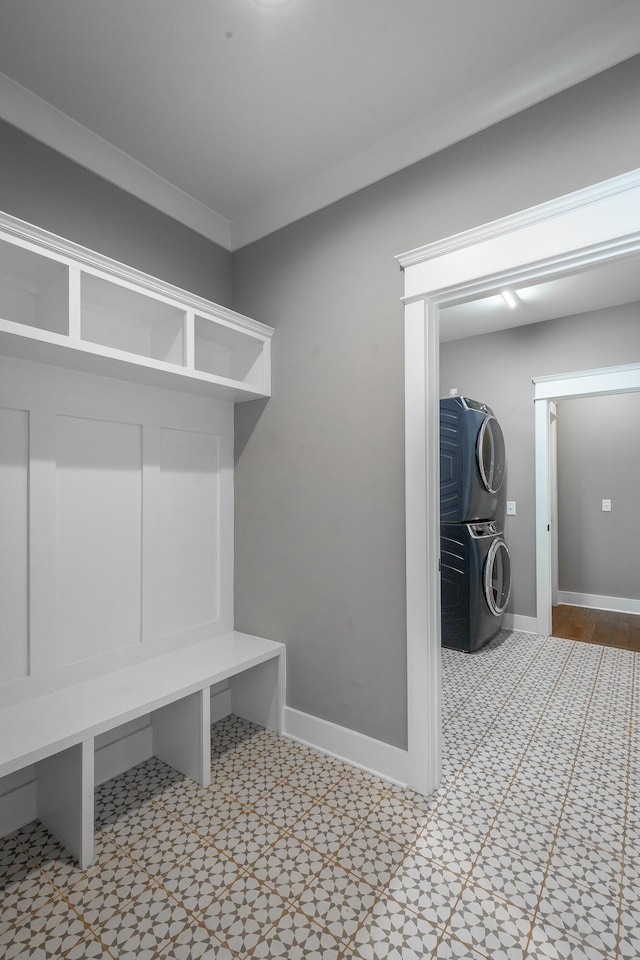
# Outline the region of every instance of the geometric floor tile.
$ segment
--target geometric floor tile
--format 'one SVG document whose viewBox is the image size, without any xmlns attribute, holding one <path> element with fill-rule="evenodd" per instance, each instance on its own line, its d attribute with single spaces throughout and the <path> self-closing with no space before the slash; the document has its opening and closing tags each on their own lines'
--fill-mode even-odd
<svg viewBox="0 0 640 960">
<path fill-rule="evenodd" d="M 329 865 L 313 878 L 310 884 L 298 899 L 298 909 L 321 926 L 325 928 L 338 940 L 346 941 L 355 934 L 360 925 L 374 905 L 378 896 L 374 889 L 337 865 Z"/>
<path fill-rule="evenodd" d="M 619 956 L 620 960 L 636 960 L 640 955 L 640 911 L 637 903 L 633 905 L 624 904 L 621 913 L 619 951 Z"/>
<path fill-rule="evenodd" d="M 572 935 L 607 955 L 615 954 L 618 930 L 619 904 L 617 900 L 608 900 L 592 889 L 580 886 L 560 875 L 548 874 L 539 906 L 539 916 L 544 922 Z"/>
<path fill-rule="evenodd" d="M 526 960 L 614 960 L 616 952 L 605 954 L 591 946 L 576 939 L 570 933 L 562 931 L 539 920 L 534 924 Z"/>
<path fill-rule="evenodd" d="M 480 887 L 467 886 L 463 892 L 449 923 L 448 930 L 452 935 L 494 960 L 522 960 L 534 917 L 517 907 L 497 898 Z"/>
<path fill-rule="evenodd" d="M 496 846 L 492 847 L 485 845 L 473 870 L 470 875 L 471 882 L 490 891 L 496 895 L 530 912 L 535 911 L 545 874 L 544 869 L 534 863 L 523 860 L 519 855 Z"/>
<path fill-rule="evenodd" d="M 260 939 L 282 916 L 286 911 L 287 905 L 284 900 L 253 877 L 245 875 L 225 890 L 223 897 L 214 900 L 202 914 L 201 920 L 208 930 L 232 952 L 243 954 L 250 952 L 257 944 Z"/>
<path fill-rule="evenodd" d="M 436 818 L 432 818 L 415 844 L 416 850 L 424 857 L 438 861 L 444 866 L 455 872 L 467 874 L 472 867 L 483 844 L 483 837 L 469 831 L 460 829 L 446 821 Z"/>
<path fill-rule="evenodd" d="M 448 870 L 435 861 L 431 861 L 419 856 L 410 856 L 405 860 L 389 885 L 387 891 L 390 897 L 433 924 L 445 926 L 463 888 L 464 878 Z"/>
<path fill-rule="evenodd" d="M 274 960 L 279 957 L 285 960 L 338 960 L 343 954 L 344 946 L 327 930 L 320 927 L 305 915 L 294 910 L 283 915 L 269 930 L 253 949 L 250 956 L 253 960 Z"/>
<path fill-rule="evenodd" d="M 356 957 L 360 960 L 422 960 L 426 957 L 432 956 L 442 932 L 426 920 L 391 899 L 382 899 L 374 908 L 350 943 L 350 956 Z"/>
<path fill-rule="evenodd" d="M 355 830 L 344 845 L 334 853 L 335 860 L 339 865 L 355 874 L 371 886 L 386 889 L 391 879 L 404 860 L 407 852 L 405 847 L 367 827 L 363 826 Z"/>
<path fill-rule="evenodd" d="M 192 923 L 167 944 L 157 955 L 157 960 L 237 960 L 236 956 L 229 950 L 203 926 L 196 923 Z"/>
<path fill-rule="evenodd" d="M 622 871 L 622 858 L 606 850 L 578 842 L 568 835 L 559 833 L 549 863 L 550 872 L 589 887 L 609 900 L 616 900 L 620 894 Z"/>
<path fill-rule="evenodd" d="M 529 818 L 521 816 L 509 810 L 502 809 L 498 814 L 487 838 L 487 843 L 492 846 L 497 845 L 515 853 L 530 861 L 543 865 L 547 863 L 555 838 L 554 830 Z"/>
<path fill-rule="evenodd" d="M 52 909 L 31 914 L 20 920 L 18 924 L 0 934 L 0 956 L 5 960 L 46 960 L 63 957 L 89 935 L 89 931 L 75 912 L 63 901 L 57 901 Z"/>
<path fill-rule="evenodd" d="M 154 758 L 97 787 L 95 801 L 97 824 L 94 865 L 85 872 L 37 820 L 0 841 L 0 957 L 4 960 L 250 960 L 417 960 L 640 960 L 640 654 L 506 631 L 473 656 L 442 649 L 443 781 L 434 795 L 427 798 L 233 716 L 212 725 L 212 785 L 206 789 Z"/>
<path fill-rule="evenodd" d="M 112 955 L 120 960 L 133 960 L 138 957 L 142 960 L 149 960 L 171 940 L 182 932 L 189 923 L 189 917 L 185 910 L 169 899 L 159 887 L 146 889 L 136 900 L 125 903 L 117 913 L 95 925 L 94 931 Z"/>
<path fill-rule="evenodd" d="M 227 858 L 214 847 L 203 846 L 195 851 L 187 861 L 176 866 L 161 878 L 162 885 L 186 910 L 195 915 L 200 915 L 214 899 L 222 897 L 224 889 L 234 883 L 241 875 L 241 870 L 235 863 Z"/>
<path fill-rule="evenodd" d="M 323 869 L 327 862 L 326 857 L 302 843 L 294 837 L 286 835 L 282 837 L 272 846 L 265 851 L 259 859 L 252 864 L 251 873 L 262 883 L 270 887 L 284 899 L 296 899 L 315 876 Z"/>
</svg>

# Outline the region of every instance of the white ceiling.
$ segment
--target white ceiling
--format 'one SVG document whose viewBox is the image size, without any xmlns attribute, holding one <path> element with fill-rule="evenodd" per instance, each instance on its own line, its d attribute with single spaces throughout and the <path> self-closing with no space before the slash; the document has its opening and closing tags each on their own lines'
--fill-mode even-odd
<svg viewBox="0 0 640 960">
<path fill-rule="evenodd" d="M 640 301 L 640 256 L 624 257 L 550 281 L 524 287 L 510 288 L 517 293 L 518 302 L 515 308 L 509 307 L 500 295 L 492 295 L 444 308 L 441 313 L 440 338 L 442 342 L 480 335 L 504 329 Z"/>
<path fill-rule="evenodd" d="M 290 0 L 269 6 L 256 0 L 0 0 L 0 116 L 232 250 L 592 75 L 640 51 L 640 4 L 633 0 Z"/>
</svg>

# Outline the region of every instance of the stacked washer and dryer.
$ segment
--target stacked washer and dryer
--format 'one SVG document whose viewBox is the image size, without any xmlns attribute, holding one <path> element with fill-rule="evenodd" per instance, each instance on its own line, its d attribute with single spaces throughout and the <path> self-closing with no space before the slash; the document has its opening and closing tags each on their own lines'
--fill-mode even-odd
<svg viewBox="0 0 640 960">
<path fill-rule="evenodd" d="M 477 651 L 499 633 L 509 597 L 511 583 L 509 552 L 503 536 L 505 512 L 503 485 L 505 474 L 505 448 L 502 430 L 493 412 L 487 405 L 464 397 L 453 396 L 440 401 L 440 502 L 441 524 L 441 637 L 443 646 L 469 652 Z"/>
</svg>

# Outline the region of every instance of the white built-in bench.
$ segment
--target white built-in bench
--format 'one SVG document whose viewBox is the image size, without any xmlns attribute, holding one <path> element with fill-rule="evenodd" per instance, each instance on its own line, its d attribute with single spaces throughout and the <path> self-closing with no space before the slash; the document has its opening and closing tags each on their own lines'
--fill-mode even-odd
<svg viewBox="0 0 640 960">
<path fill-rule="evenodd" d="M 232 709 L 235 714 L 280 732 L 284 699 L 285 645 L 238 632 L 232 632 L 55 691 L 0 708 L 0 778 L 35 763 L 38 783 L 37 813 L 40 820 L 75 857 L 84 869 L 92 863 L 94 842 L 94 739 L 99 735 L 145 715 L 151 715 L 153 754 L 206 788 L 210 783 L 210 686 L 232 678 Z"/>
</svg>

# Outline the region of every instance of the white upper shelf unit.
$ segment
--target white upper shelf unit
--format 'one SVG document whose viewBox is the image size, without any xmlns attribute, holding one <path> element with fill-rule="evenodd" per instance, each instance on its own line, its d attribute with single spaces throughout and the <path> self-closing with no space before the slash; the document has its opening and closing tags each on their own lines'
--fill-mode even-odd
<svg viewBox="0 0 640 960">
<path fill-rule="evenodd" d="M 270 344 L 274 329 L 4 213 L 0 213 L 0 353 L 88 372 L 162 386 L 236 402 L 270 396 Z"/>
</svg>

